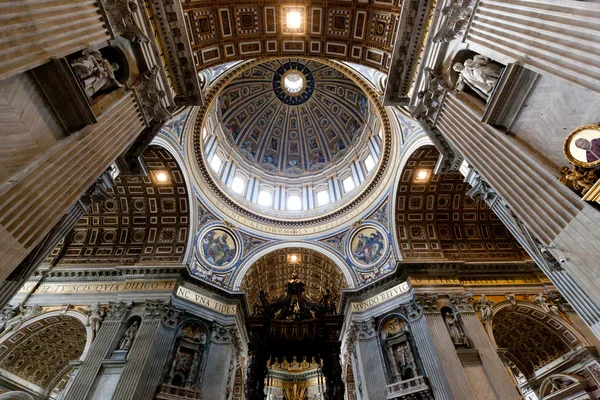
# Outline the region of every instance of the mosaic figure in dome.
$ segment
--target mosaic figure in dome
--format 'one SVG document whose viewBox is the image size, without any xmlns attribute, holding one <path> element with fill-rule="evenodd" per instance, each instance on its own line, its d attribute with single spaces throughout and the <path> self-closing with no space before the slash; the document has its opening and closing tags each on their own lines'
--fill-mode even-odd
<svg viewBox="0 0 600 400">
<path fill-rule="evenodd" d="M 217 266 L 222 266 L 230 262 L 235 257 L 236 249 L 233 240 L 227 232 L 215 229 L 208 232 L 202 241 L 202 246 L 205 258 L 210 264 Z"/>
<path fill-rule="evenodd" d="M 378 231 L 374 229 L 365 229 L 354 238 L 352 245 L 352 253 L 355 258 L 362 263 L 370 265 L 378 261 L 383 254 L 384 246 L 383 235 Z"/>
</svg>

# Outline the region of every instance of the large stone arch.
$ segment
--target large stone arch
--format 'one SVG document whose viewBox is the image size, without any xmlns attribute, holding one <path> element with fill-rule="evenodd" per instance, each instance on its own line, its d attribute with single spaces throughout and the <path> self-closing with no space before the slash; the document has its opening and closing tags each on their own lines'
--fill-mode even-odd
<svg viewBox="0 0 600 400">
<path fill-rule="evenodd" d="M 486 322 L 486 330 L 492 342 L 496 348 L 504 348 L 508 350 L 506 357 L 517 365 L 518 369 L 528 377 L 532 377 L 534 370 L 547 364 L 569 352 L 589 345 L 588 341 L 572 327 L 560 316 L 546 311 L 539 306 L 523 301 L 517 301 L 514 305 L 508 301 L 496 304 L 492 309 L 492 316 Z M 544 357 L 543 361 L 540 357 Z"/>
<path fill-rule="evenodd" d="M 86 325 L 86 318 L 83 314 L 72 311 L 64 312 L 54 311 L 40 315 L 25 322 L 15 331 L 6 332 L 0 339 L 0 375 L 19 385 L 24 389 L 45 396 L 49 395 L 61 380 L 73 371 L 69 361 L 80 361 L 84 359 L 90 347 L 93 337 L 92 329 Z"/>
<path fill-rule="evenodd" d="M 400 252 L 404 261 L 422 261 L 426 260 L 479 262 L 500 261 L 521 261 L 529 258 L 513 236 L 493 212 L 489 209 L 484 201 L 474 199 L 466 194 L 470 188 L 459 173 L 434 174 L 434 169 L 439 157 L 439 151 L 432 145 L 418 147 L 408 158 L 398 180 L 395 197 L 394 214 L 395 229 Z"/>
<path fill-rule="evenodd" d="M 59 266 L 80 265 L 132 265 L 136 264 L 183 263 L 189 245 L 190 227 L 190 212 L 189 191 L 180 165 L 172 153 L 162 147 L 151 145 L 142 153 L 142 158 L 148 169 L 148 176 L 118 176 L 115 180 L 115 186 L 110 189 L 111 198 L 100 204 L 93 204 L 90 209 L 78 222 L 73 229 L 45 260 L 46 263 L 58 262 Z"/>
<path fill-rule="evenodd" d="M 273 246 L 257 255 L 252 263 L 248 265 L 244 272 L 239 274 L 235 288 L 246 291 L 248 298 L 248 303 L 251 307 L 257 300 L 259 291 L 263 290 L 272 300 L 283 294 L 284 285 L 290 278 L 292 272 L 298 273 L 300 280 L 306 285 L 305 289 L 308 296 L 315 301 L 319 301 L 322 295 L 329 289 L 334 298 L 340 299 L 342 289 L 350 286 L 352 281 L 348 281 L 348 276 L 340 266 L 330 255 L 331 253 L 307 244 L 295 243 L 286 243 L 285 246 Z M 288 255 L 296 255 L 299 259 L 293 262 L 288 259 Z"/>
</svg>

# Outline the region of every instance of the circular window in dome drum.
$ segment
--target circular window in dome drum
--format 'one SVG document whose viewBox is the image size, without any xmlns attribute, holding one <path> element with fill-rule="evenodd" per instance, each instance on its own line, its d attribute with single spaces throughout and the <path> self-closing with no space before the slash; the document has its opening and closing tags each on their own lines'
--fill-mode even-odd
<svg viewBox="0 0 600 400">
<path fill-rule="evenodd" d="M 288 105 L 299 105 L 304 103 L 311 97 L 315 87 L 315 82 L 313 74 L 307 66 L 301 63 L 292 61 L 284 64 L 278 68 L 273 77 L 273 89 L 279 100 Z"/>
</svg>

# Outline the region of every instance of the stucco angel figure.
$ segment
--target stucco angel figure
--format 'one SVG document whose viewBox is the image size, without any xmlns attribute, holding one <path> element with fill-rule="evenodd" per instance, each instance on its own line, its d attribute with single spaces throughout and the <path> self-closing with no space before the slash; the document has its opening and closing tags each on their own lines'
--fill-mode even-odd
<svg viewBox="0 0 600 400">
<path fill-rule="evenodd" d="M 502 66 L 481 55 L 475 55 L 472 59 L 468 59 L 463 63 L 455 63 L 452 69 L 460 74 L 456 85 L 456 91 L 463 91 L 466 84 L 470 87 L 482 97 L 487 100 L 499 79 L 500 74 L 502 70 Z"/>
<path fill-rule="evenodd" d="M 99 302 L 94 306 L 90 307 L 91 311 L 89 313 L 87 321 L 87 325 L 90 326 L 93 332 L 97 333 L 101 326 L 103 320 L 106 315 L 105 311 L 103 306 Z"/>
<path fill-rule="evenodd" d="M 540 306 L 546 312 L 548 312 L 556 314 L 560 314 L 558 307 L 553 304 L 548 298 L 548 297 L 545 293 L 541 292 L 540 291 L 533 299 L 533 303 Z"/>
<path fill-rule="evenodd" d="M 138 330 L 138 323 L 136 320 L 126 331 L 123 336 L 119 344 L 119 350 L 128 350 L 130 349 L 132 345 Z"/>
<path fill-rule="evenodd" d="M 486 298 L 484 294 L 482 294 L 480 300 L 474 304 L 476 310 L 479 311 L 481 318 L 483 323 L 486 323 L 489 318 L 490 318 L 492 314 L 492 310 L 491 307 L 494 303 L 490 301 Z"/>
<path fill-rule="evenodd" d="M 118 63 L 111 63 L 103 57 L 99 51 L 87 49 L 83 51 L 83 56 L 71 63 L 71 67 L 83 83 L 86 94 L 90 97 L 102 90 L 114 87 L 123 87 L 115 78 L 114 72 L 119 69 Z"/>
<path fill-rule="evenodd" d="M 18 330 L 23 323 L 41 313 L 42 308 L 36 305 L 28 307 L 24 307 L 21 302 L 18 306 L 20 312 L 21 313 L 6 321 L 4 333 Z"/>
</svg>

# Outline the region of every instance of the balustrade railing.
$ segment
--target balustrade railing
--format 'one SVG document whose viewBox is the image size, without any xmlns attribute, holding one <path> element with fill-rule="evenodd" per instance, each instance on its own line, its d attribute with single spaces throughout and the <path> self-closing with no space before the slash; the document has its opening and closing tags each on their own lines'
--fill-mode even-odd
<svg viewBox="0 0 600 400">
<path fill-rule="evenodd" d="M 414 378 L 407 380 L 402 381 L 386 386 L 387 394 L 387 399 L 398 399 L 405 395 L 412 394 L 420 392 L 424 392 L 431 393 L 431 390 L 427 382 L 423 376 L 419 376 Z M 424 397 L 427 398 L 427 395 Z"/>
<path fill-rule="evenodd" d="M 190 399 L 201 399 L 201 392 L 187 388 L 179 387 L 166 384 L 162 384 L 155 398 L 156 399 L 167 400 Z"/>
</svg>

